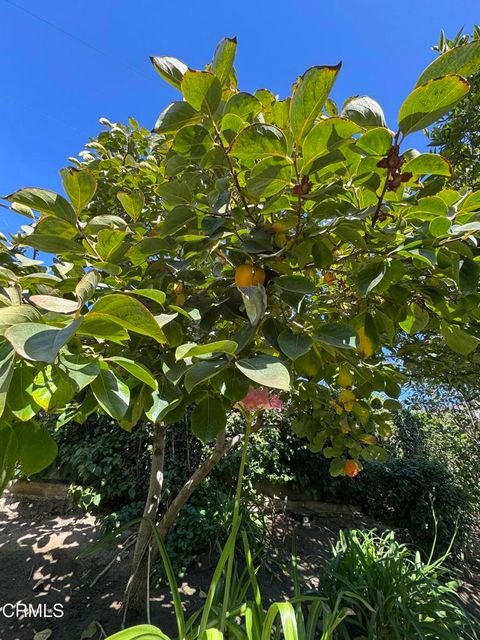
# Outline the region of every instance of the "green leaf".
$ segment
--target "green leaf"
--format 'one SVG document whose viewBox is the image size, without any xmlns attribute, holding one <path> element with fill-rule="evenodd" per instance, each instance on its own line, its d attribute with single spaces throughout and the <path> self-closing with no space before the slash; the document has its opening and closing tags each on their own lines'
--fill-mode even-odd
<svg viewBox="0 0 480 640">
<path fill-rule="evenodd" d="M 216 75 L 222 84 L 225 84 L 229 77 L 233 67 L 235 57 L 237 42 L 237 38 L 224 38 L 217 46 L 211 66 L 211 72 Z"/>
<path fill-rule="evenodd" d="M 189 343 L 184 343 L 179 345 L 176 349 L 175 354 L 175 360 L 178 361 L 182 359 L 184 359 L 185 354 L 193 348 L 199 345 L 196 344 L 198 343 L 192 342 L 187 342 Z"/>
<path fill-rule="evenodd" d="M 267 157 L 259 161 L 253 168 L 246 185 L 247 192 L 255 198 L 267 198 L 276 194 L 287 186 L 291 182 L 292 168 L 292 164 L 290 160 L 285 158 Z"/>
<path fill-rule="evenodd" d="M 180 204 L 170 211 L 165 218 L 158 231 L 161 236 L 165 237 L 173 235 L 182 229 L 191 222 L 197 219 L 196 211 L 192 208 Z"/>
<path fill-rule="evenodd" d="M 357 139 L 356 146 L 369 155 L 381 156 L 385 156 L 392 144 L 393 136 L 392 132 L 386 128 L 382 127 L 376 127 L 367 131 Z"/>
<path fill-rule="evenodd" d="M 3 414 L 5 408 L 7 396 L 14 372 L 14 353 L 9 344 L 4 344 L 0 346 L 0 419 Z"/>
<path fill-rule="evenodd" d="M 9 201 L 26 206 L 38 211 L 45 216 L 53 216 L 64 220 L 74 225 L 76 224 L 77 218 L 74 210 L 68 201 L 60 195 L 52 191 L 33 187 L 19 190 L 5 197 Z"/>
<path fill-rule="evenodd" d="M 203 362 L 197 362 L 190 366 L 185 374 L 184 383 L 187 392 L 190 393 L 198 385 L 210 379 L 222 370 L 227 365 L 226 361 L 218 362 L 201 361 Z"/>
<path fill-rule="evenodd" d="M 85 169 L 80 170 L 72 168 L 65 168 L 60 172 L 64 189 L 70 200 L 77 214 L 79 214 L 92 199 L 95 194 L 97 187 L 97 183 L 95 178 L 89 170 Z"/>
<path fill-rule="evenodd" d="M 125 251 L 129 246 L 125 240 L 127 235 L 126 231 L 115 229 L 103 229 L 98 232 L 96 245 L 95 246 L 95 252 L 100 258 L 106 262 L 115 263 L 124 259 Z"/>
<path fill-rule="evenodd" d="M 230 401 L 232 405 L 242 399 L 247 395 L 250 385 L 248 379 L 238 370 L 227 369 L 215 379 L 214 383 L 218 388 L 221 394 L 226 397 Z"/>
<path fill-rule="evenodd" d="M 459 273 L 459 285 L 462 292 L 476 292 L 479 281 L 480 269 L 478 262 L 475 262 L 469 258 L 462 258 Z"/>
<path fill-rule="evenodd" d="M 59 218 L 51 216 L 47 216 L 40 219 L 34 226 L 34 232 L 36 236 L 52 236 L 69 240 L 75 239 L 78 234 L 78 229 L 71 223 Z"/>
<path fill-rule="evenodd" d="M 345 458 L 335 458 L 331 460 L 329 470 L 329 474 L 333 477 L 337 477 L 344 474 Z"/>
<path fill-rule="evenodd" d="M 57 444 L 50 434 L 49 429 L 47 424 L 40 424 L 29 422 L 16 425 L 15 429 L 18 441 L 18 455 L 21 471 L 24 476 L 29 476 L 39 472 L 46 468 L 55 460 L 58 450 Z"/>
<path fill-rule="evenodd" d="M 315 338 L 322 343 L 336 348 L 347 349 L 353 349 L 355 344 L 355 338 L 356 334 L 354 329 L 350 325 L 343 323 L 326 323 L 320 327 L 320 329 L 315 332 Z"/>
<path fill-rule="evenodd" d="M 72 400 L 75 390 L 73 386 L 68 381 L 59 368 L 55 367 L 47 366 L 36 373 L 33 383 L 31 394 L 34 402 L 46 411 L 51 411 L 55 408 L 59 407 L 63 407 Z"/>
<path fill-rule="evenodd" d="M 93 393 L 96 399 L 104 411 L 113 418 L 119 421 L 124 417 L 128 409 L 130 401 L 130 391 L 128 386 L 109 369 L 101 369 L 99 374 L 96 379 L 92 382 L 91 387 Z"/>
<path fill-rule="evenodd" d="M 379 103 L 373 99 L 367 96 L 353 96 L 345 101 L 342 111 L 342 115 L 348 118 L 360 126 L 365 128 L 376 127 L 386 127 L 385 117 L 382 109 Z"/>
<path fill-rule="evenodd" d="M 444 217 L 437 217 L 432 220 L 429 224 L 429 232 L 432 236 L 436 237 L 440 237 L 448 234 L 451 224 L 451 219 Z"/>
<path fill-rule="evenodd" d="M 137 221 L 143 209 L 145 202 L 145 197 L 143 193 L 140 189 L 137 189 L 129 192 L 121 191 L 117 193 L 117 197 L 127 214 L 131 217 L 134 222 Z"/>
<path fill-rule="evenodd" d="M 322 109 L 336 79 L 341 67 L 341 63 L 335 66 L 316 66 L 309 69 L 304 74 L 297 82 L 294 87 L 290 105 L 290 126 L 295 139 L 300 144 L 314 124 Z"/>
<path fill-rule="evenodd" d="M 278 337 L 278 343 L 283 353 L 293 361 L 307 353 L 312 345 L 312 340 L 308 335 L 302 334 L 296 334 L 288 330 L 284 330 Z"/>
<path fill-rule="evenodd" d="M 383 259 L 379 259 L 368 264 L 364 267 L 360 269 L 357 275 L 356 280 L 357 287 L 362 296 L 366 296 L 382 281 L 386 273 L 386 264 Z"/>
<path fill-rule="evenodd" d="M 127 254 L 131 261 L 136 265 L 142 264 L 147 258 L 167 251 L 171 248 L 169 241 L 159 237 L 150 237 L 142 239 L 142 241 L 132 247 Z"/>
<path fill-rule="evenodd" d="M 250 358 L 241 360 L 235 363 L 235 366 L 248 378 L 260 385 L 277 389 L 290 390 L 290 375 L 288 370 L 281 360 L 272 356 L 264 355 L 260 355 Z"/>
<path fill-rule="evenodd" d="M 91 318 L 86 315 L 78 331 L 79 334 L 83 335 L 92 336 L 100 340 L 107 340 L 115 343 L 122 344 L 129 339 L 129 335 L 127 331 L 115 321 L 113 321 L 107 316 L 97 314 Z"/>
<path fill-rule="evenodd" d="M 93 270 L 86 273 L 85 274 L 78 283 L 75 288 L 75 294 L 79 301 L 80 305 L 82 305 L 91 298 L 95 294 L 96 288 L 98 284 L 100 279 L 98 273 Z"/>
<path fill-rule="evenodd" d="M 0 334 L 4 334 L 5 329 L 16 324 L 28 322 L 41 322 L 42 317 L 38 310 L 27 304 L 20 304 L 0 308 Z"/>
<path fill-rule="evenodd" d="M 334 257 L 332 251 L 328 245 L 326 240 L 320 239 L 312 245 L 311 252 L 314 261 L 316 266 L 321 269 L 325 269 L 329 267 L 334 261 Z"/>
<path fill-rule="evenodd" d="M 21 239 L 21 244 L 30 247 L 46 253 L 50 253 L 62 255 L 71 254 L 84 254 L 85 251 L 81 244 L 67 238 L 56 236 L 44 235 L 35 232 Z"/>
<path fill-rule="evenodd" d="M 162 307 L 166 300 L 166 295 L 163 291 L 154 289 L 134 289 L 134 290 L 124 292 L 133 295 L 140 296 L 154 301 L 158 303 Z"/>
<path fill-rule="evenodd" d="M 275 279 L 275 283 L 284 291 L 301 295 L 305 295 L 314 293 L 316 289 L 312 281 L 304 276 L 296 275 L 290 276 L 284 275 Z"/>
<path fill-rule="evenodd" d="M 426 196 L 428 197 L 419 198 L 417 202 L 417 206 L 413 209 L 415 213 L 419 212 L 432 214 L 437 217 L 440 216 L 440 217 L 447 216 L 448 212 L 448 206 L 443 199 L 437 196 Z"/>
<path fill-rule="evenodd" d="M 9 327 L 5 332 L 5 336 L 19 355 L 28 360 L 41 361 L 49 363 L 53 363 L 59 351 L 76 332 L 83 320 L 79 318 L 70 323 L 69 325 L 61 329 L 54 326 L 32 322 L 26 323 L 22 323 Z"/>
<path fill-rule="evenodd" d="M 219 79 L 211 73 L 206 71 L 197 71 L 188 69 L 184 75 L 181 84 L 181 90 L 187 102 L 197 111 L 203 112 L 212 116 L 219 105 L 222 94 L 222 88 Z"/>
<path fill-rule="evenodd" d="M 0 429 L 0 496 L 13 476 L 17 460 L 18 450 L 18 442 L 15 431 L 8 425 Z"/>
<path fill-rule="evenodd" d="M 142 364 L 121 356 L 113 356 L 102 359 L 105 362 L 113 362 L 138 379 L 146 384 L 155 391 L 157 388 L 157 384 L 155 379 L 148 369 Z"/>
<path fill-rule="evenodd" d="M 400 327 L 410 335 L 423 331 L 428 324 L 430 317 L 428 311 L 416 303 L 412 303 L 409 307 L 409 310 L 406 319 L 399 323 Z"/>
<path fill-rule="evenodd" d="M 181 204 L 186 204 L 192 202 L 192 194 L 188 186 L 184 181 L 176 180 L 170 180 L 172 181 L 165 182 L 155 187 L 155 191 L 160 197 L 163 205 L 173 206 Z"/>
<path fill-rule="evenodd" d="M 417 156 L 406 162 L 402 169 L 403 172 L 410 172 L 414 174 L 420 174 L 425 175 L 429 174 L 434 175 L 440 175 L 450 177 L 453 175 L 453 170 L 449 162 L 443 157 L 439 155 L 431 153 L 425 153 Z"/>
<path fill-rule="evenodd" d="M 227 420 L 226 412 L 221 402 L 212 396 L 208 394 L 195 408 L 192 413 L 190 418 L 191 428 L 195 436 L 205 443 L 212 441 L 220 433 L 225 429 Z"/>
<path fill-rule="evenodd" d="M 160 114 L 155 124 L 153 131 L 158 134 L 174 133 L 179 130 L 184 126 L 193 122 L 199 119 L 199 114 L 186 102 L 173 102 Z"/>
<path fill-rule="evenodd" d="M 464 45 L 454 47 L 436 58 L 424 71 L 417 82 L 417 86 L 421 85 L 430 80 L 451 74 L 457 74 L 464 77 L 467 77 L 474 74 L 480 70 L 480 40 L 475 40 Z"/>
<path fill-rule="evenodd" d="M 38 307 L 55 313 L 68 314 L 76 312 L 79 308 L 79 302 L 54 296 L 46 295 L 33 295 L 28 299 Z"/>
<path fill-rule="evenodd" d="M 267 307 L 267 297 L 265 289 L 261 284 L 257 286 L 241 287 L 239 290 L 242 297 L 246 312 L 250 322 L 252 325 L 256 325 L 264 317 Z"/>
<path fill-rule="evenodd" d="M 11 382 L 8 392 L 7 403 L 9 409 L 16 418 L 21 421 L 27 421 L 32 419 L 41 408 L 34 400 L 32 395 L 33 389 L 33 382 L 35 375 L 35 371 L 33 367 L 29 366 L 24 362 L 16 362 Z"/>
<path fill-rule="evenodd" d="M 409 95 L 401 106 L 398 118 L 400 131 L 405 135 L 426 128 L 451 110 L 456 103 L 469 91 L 470 85 L 465 79 L 457 75 L 449 75 L 444 77 L 428 81 L 418 87 Z"/>
<path fill-rule="evenodd" d="M 362 128 L 347 118 L 336 116 L 322 120 L 312 128 L 306 137 L 303 143 L 302 149 L 304 164 L 303 169 L 304 173 L 308 173 L 308 167 L 318 158 L 338 148 L 346 142 L 351 140 L 352 135 L 361 132 Z"/>
<path fill-rule="evenodd" d="M 244 92 L 239 92 L 231 96 L 225 106 L 224 112 L 224 116 L 228 114 L 238 116 L 242 121 L 247 122 L 257 115 L 262 111 L 262 105 L 258 99 L 251 94 Z"/>
<path fill-rule="evenodd" d="M 189 163 L 193 160 L 201 160 L 214 145 L 210 132 L 206 127 L 200 124 L 193 124 L 185 126 L 177 132 L 173 141 L 172 148 L 175 152 L 184 156 L 188 156 Z"/>
<path fill-rule="evenodd" d="M 150 311 L 141 303 L 130 296 L 123 294 L 109 294 L 98 300 L 85 317 L 91 320 L 98 319 L 105 319 L 115 323 L 130 331 L 151 337 L 161 344 L 166 342 L 163 332 Z M 95 328 L 90 326 L 90 332 Z"/>
<path fill-rule="evenodd" d="M 476 191 L 469 194 L 459 205 L 459 210 L 463 212 L 471 212 L 475 211 L 480 210 L 480 191 Z"/>
<path fill-rule="evenodd" d="M 233 143 L 231 150 L 231 154 L 236 157 L 243 160 L 256 160 L 268 157 L 276 157 L 285 158 L 287 155 L 287 142 L 283 133 L 276 126 L 260 123 L 256 123 L 245 128 L 238 134 Z"/>
<path fill-rule="evenodd" d="M 236 353 L 238 346 L 237 342 L 230 340 L 222 340 L 201 345 L 195 345 L 191 346 L 185 351 L 180 351 L 181 347 L 176 348 L 179 355 L 175 355 L 177 360 L 186 358 L 197 357 L 219 353 L 223 353 L 233 355 Z"/>
<path fill-rule="evenodd" d="M 67 379 L 70 384 L 74 387 L 77 393 L 89 385 L 97 376 L 100 370 L 98 361 L 81 354 L 61 353 L 59 359 L 60 365 L 59 370 Z"/>
<path fill-rule="evenodd" d="M 156 423 L 164 419 L 166 415 L 178 407 L 183 399 L 182 393 L 178 387 L 170 382 L 163 376 L 158 380 L 158 388 L 150 395 L 150 403 L 145 410 L 145 414 L 152 423 Z"/>
<path fill-rule="evenodd" d="M 163 56 L 151 56 L 150 59 L 155 69 L 161 77 L 174 87 L 180 89 L 182 80 L 184 75 L 188 70 L 188 67 L 181 61 L 173 57 Z"/>
<path fill-rule="evenodd" d="M 138 625 L 124 630 L 117 633 L 112 636 L 110 636 L 105 640 L 171 640 L 166 635 L 157 628 L 150 625 Z"/>
<path fill-rule="evenodd" d="M 456 325 L 452 325 L 442 321 L 440 329 L 443 337 L 448 347 L 457 353 L 463 355 L 468 355 L 477 349 L 480 340 L 465 331 Z"/>
</svg>

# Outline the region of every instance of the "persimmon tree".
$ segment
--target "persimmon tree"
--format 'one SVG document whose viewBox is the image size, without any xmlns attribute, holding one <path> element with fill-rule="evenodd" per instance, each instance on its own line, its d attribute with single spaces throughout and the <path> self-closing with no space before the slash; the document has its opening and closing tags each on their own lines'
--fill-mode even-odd
<svg viewBox="0 0 480 640">
<path fill-rule="evenodd" d="M 29 223 L 1 247 L 1 298 L 0 434 L 1 488 L 5 486 L 18 463 L 27 476 L 53 461 L 55 447 L 41 418 L 44 412 L 58 414 L 58 425 L 103 411 L 129 431 L 141 420 L 154 424 L 152 469 L 145 515 L 165 537 L 186 499 L 227 450 L 242 441 L 241 432 L 225 441 L 226 416 L 253 386 L 287 393 L 295 432 L 331 460 L 331 474 L 357 474 L 364 460 L 383 460 L 385 456 L 375 437 L 388 435 L 404 377 L 397 364 L 396 349 L 407 338 L 433 331 L 454 351 L 466 357 L 479 345 L 478 248 L 480 194 L 441 188 L 427 176 L 451 176 L 451 165 L 441 156 L 404 148 L 407 136 L 436 122 L 468 93 L 469 83 L 463 76 L 480 67 L 480 55 L 470 44 L 448 51 L 429 66 L 399 109 L 398 122 L 390 129 L 379 104 L 366 96 L 348 98 L 341 109 L 328 97 L 341 65 L 312 67 L 294 84 L 291 97 L 280 99 L 264 88 L 252 94 L 239 90 L 233 65 L 237 41 L 225 38 L 205 70 L 193 70 L 173 57 L 153 57 L 152 63 L 161 76 L 181 93 L 160 115 L 151 134 L 131 119 L 129 126 L 110 124 L 62 174 L 65 197 L 44 189 L 23 188 L 5 198 L 14 210 L 29 217 Z M 165 514 L 157 514 L 162 478 L 166 429 L 189 409 L 192 432 L 206 442 L 215 442 L 211 456 L 199 467 Z M 134 561 L 133 600 L 137 605 L 150 535 L 149 523 L 141 525 Z M 53 256 L 41 264 L 37 253 Z"/>
</svg>

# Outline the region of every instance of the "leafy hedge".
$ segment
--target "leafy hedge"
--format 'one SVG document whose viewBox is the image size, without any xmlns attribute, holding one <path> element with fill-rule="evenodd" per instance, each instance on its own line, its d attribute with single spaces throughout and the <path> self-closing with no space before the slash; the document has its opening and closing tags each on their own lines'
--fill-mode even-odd
<svg viewBox="0 0 480 640">
<path fill-rule="evenodd" d="M 297 439 L 287 421 L 271 415 L 263 431 L 252 438 L 244 491 L 252 502 L 262 502 L 256 491 L 257 483 L 266 480 L 298 490 L 318 500 L 359 504 L 366 513 L 381 521 L 405 531 L 412 542 L 426 550 L 430 548 L 434 535 L 432 503 L 438 520 L 438 550 L 444 550 L 448 545 L 458 524 L 457 546 L 465 541 L 473 500 L 470 485 L 462 485 L 461 480 L 444 462 L 428 458 L 422 430 L 426 423 L 409 414 L 398 414 L 397 419 L 398 429 L 390 444 L 391 458 L 384 464 L 366 462 L 364 470 L 357 478 L 331 477 L 328 472 L 329 461 L 310 451 L 307 442 Z M 74 496 L 83 508 L 95 509 L 106 530 L 111 530 L 141 515 L 146 494 L 151 449 L 150 440 L 151 434 L 145 425 L 140 425 L 130 434 L 122 431 L 109 419 L 105 418 L 82 425 L 65 426 L 54 435 L 58 439 L 60 473 L 75 485 Z M 215 469 L 194 495 L 171 532 L 168 544 L 176 569 L 181 573 L 199 552 L 224 539 L 227 528 L 233 478 L 238 468 L 240 452 L 232 451 Z M 168 438 L 166 476 L 161 508 L 165 508 L 170 500 L 208 449 L 190 434 L 182 421 L 170 427 Z M 264 530 L 261 521 L 251 516 L 248 520 L 254 538 Z"/>
</svg>

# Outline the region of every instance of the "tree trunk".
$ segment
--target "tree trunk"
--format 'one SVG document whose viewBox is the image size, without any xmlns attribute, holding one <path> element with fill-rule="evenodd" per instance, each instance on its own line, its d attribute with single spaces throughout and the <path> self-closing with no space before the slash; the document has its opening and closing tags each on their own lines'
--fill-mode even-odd
<svg viewBox="0 0 480 640">
<path fill-rule="evenodd" d="M 124 602 L 125 616 L 129 608 L 139 612 L 144 605 L 147 610 L 147 618 L 149 613 L 148 593 L 149 569 L 149 553 L 152 541 L 152 525 L 155 525 L 163 485 L 166 425 L 157 423 L 154 428 L 152 456 L 148 494 L 143 514 L 143 518 L 139 528 L 134 552 L 130 577 L 126 588 Z"/>
<path fill-rule="evenodd" d="M 240 434 L 226 441 L 224 432 L 217 437 L 214 450 L 194 472 L 178 493 L 161 518 L 157 526 L 157 530 L 162 540 L 165 540 L 169 531 L 174 524 L 181 510 L 202 481 L 208 476 L 214 467 L 230 450 L 234 448 L 243 441 L 244 435 Z M 252 428 L 251 433 L 258 431 L 262 423 L 262 414 L 259 414 Z M 152 564 L 156 557 L 158 551 L 156 547 L 152 550 Z"/>
</svg>

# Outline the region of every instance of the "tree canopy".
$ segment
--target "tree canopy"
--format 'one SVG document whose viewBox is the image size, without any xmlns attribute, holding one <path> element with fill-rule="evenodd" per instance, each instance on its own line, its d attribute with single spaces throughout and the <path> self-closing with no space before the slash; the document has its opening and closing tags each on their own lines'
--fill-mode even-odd
<svg viewBox="0 0 480 640">
<path fill-rule="evenodd" d="M 436 147 L 451 163 L 455 171 L 452 183 L 455 187 L 467 187 L 478 190 L 480 182 L 480 73 L 473 67 L 471 73 L 467 73 L 471 87 L 469 94 L 461 102 L 454 106 L 453 110 L 434 126 L 430 132 L 431 146 Z M 459 32 L 453 39 L 447 38 L 443 31 L 434 50 L 444 54 L 454 49 L 471 43 L 471 47 L 475 47 L 480 50 L 480 26 L 475 26 L 471 36 Z"/>
<path fill-rule="evenodd" d="M 313 66 L 293 84 L 292 95 L 282 100 L 264 88 L 252 94 L 239 90 L 234 65 L 236 39 L 224 39 L 204 70 L 194 70 L 173 57 L 152 57 L 152 64 L 163 79 L 179 90 L 179 99 L 161 111 L 152 133 L 131 119 L 128 126 L 102 121 L 106 128 L 62 173 L 64 196 L 41 188 L 22 188 L 4 199 L 29 221 L 14 237 L 1 243 L 0 348 L 0 433 L 1 487 L 5 486 L 17 462 L 27 476 L 47 465 L 55 455 L 55 447 L 39 418 L 43 412 L 57 413 L 59 423 L 82 421 L 95 412 L 106 412 L 128 431 L 140 420 L 171 423 L 191 408 L 191 430 L 204 441 L 210 441 L 225 429 L 228 411 L 247 394 L 250 385 L 276 389 L 288 395 L 296 433 L 309 439 L 312 449 L 332 459 L 331 473 L 343 474 L 347 463 L 385 458 L 375 436 L 388 434 L 405 376 L 397 365 L 396 352 L 408 336 L 437 335 L 452 350 L 466 358 L 480 344 L 479 269 L 480 193 L 443 188 L 427 177 L 453 175 L 450 163 L 439 155 L 403 148 L 408 135 L 431 125 L 467 96 L 470 85 L 464 76 L 480 67 L 480 53 L 475 42 L 447 51 L 428 67 L 399 109 L 398 122 L 389 127 L 379 103 L 366 96 L 349 97 L 340 108 L 328 97 L 341 66 Z M 52 256 L 42 264 L 38 253 Z"/>
</svg>

